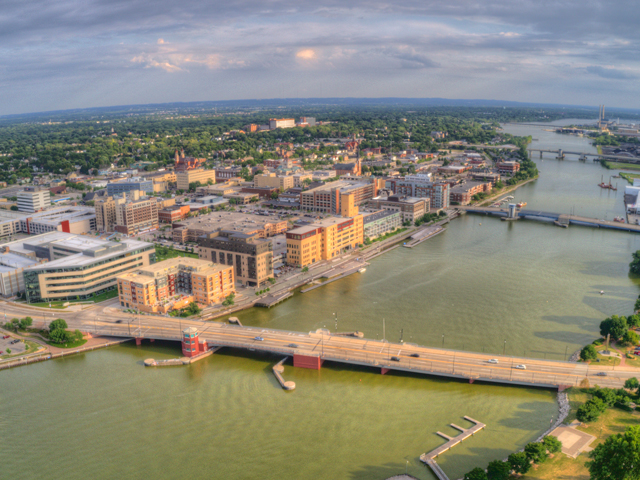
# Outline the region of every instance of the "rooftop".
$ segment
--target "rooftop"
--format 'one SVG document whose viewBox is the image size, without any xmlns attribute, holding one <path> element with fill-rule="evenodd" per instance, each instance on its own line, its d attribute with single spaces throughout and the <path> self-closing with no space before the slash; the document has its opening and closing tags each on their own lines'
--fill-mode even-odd
<svg viewBox="0 0 640 480">
<path fill-rule="evenodd" d="M 384 210 L 374 212 L 363 215 L 363 223 L 365 224 L 373 222 L 381 219 L 387 217 L 394 215 L 399 215 L 400 213 L 396 211 Z"/>
<path fill-rule="evenodd" d="M 176 257 L 151 265 L 145 267 L 135 272 L 126 273 L 118 276 L 118 278 L 141 283 L 147 283 L 158 277 L 161 277 L 179 270 L 184 270 L 203 275 L 208 275 L 227 270 L 230 266 L 217 264 L 207 260 L 203 260 L 187 257 Z"/>
</svg>

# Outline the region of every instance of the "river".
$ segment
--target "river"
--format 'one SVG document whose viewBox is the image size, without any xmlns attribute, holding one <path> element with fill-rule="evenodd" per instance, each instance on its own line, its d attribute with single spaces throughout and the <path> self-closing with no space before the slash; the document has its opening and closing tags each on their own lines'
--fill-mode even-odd
<svg viewBox="0 0 640 480">
<path fill-rule="evenodd" d="M 295 392 L 282 392 L 270 372 L 276 357 L 246 352 L 224 351 L 188 367 L 144 369 L 142 359 L 178 357 L 179 347 L 160 343 L 141 347 L 125 345 L 70 358 L 2 372 L 0 422 L 3 439 L 0 460 L 1 477 L 32 478 L 47 477 L 112 479 L 205 477 L 243 479 L 382 479 L 405 470 L 422 480 L 434 478 L 417 457 L 444 442 L 434 432 L 455 433 L 447 424 L 465 425 L 464 414 L 486 423 L 488 428 L 441 457 L 438 462 L 453 479 L 473 468 L 505 456 L 538 436 L 557 412 L 553 391 L 465 383 L 400 374 L 381 375 L 374 370 L 326 364 L 320 372 L 286 367 L 284 377 L 297 383 Z M 367 271 L 292 298 L 272 309 L 252 309 L 238 314 L 244 324 L 305 331 L 325 326 L 334 331 L 336 314 L 340 331 L 360 330 L 370 337 L 382 336 L 384 318 L 387 339 L 398 341 L 402 330 L 404 341 L 451 348 L 561 359 L 597 336 L 598 323 L 609 314 L 629 314 L 640 291 L 638 282 L 627 275 L 631 252 L 640 249 L 640 237 L 626 233 L 577 227 L 563 229 L 536 221 L 502 222 L 496 218 L 467 215 L 453 221 L 444 232 L 413 249 L 399 248 L 373 260 Z M 610 218 L 624 213 L 622 178 L 617 193 L 599 189 L 600 177 L 613 173 L 597 164 L 570 159 L 559 161 L 550 157 L 536 160 L 541 178 L 515 191 L 516 200 L 528 202 L 528 208 Z M 586 139 L 547 132 L 537 127 L 508 125 L 507 132 L 535 137 L 532 147 L 593 150 Z"/>
</svg>

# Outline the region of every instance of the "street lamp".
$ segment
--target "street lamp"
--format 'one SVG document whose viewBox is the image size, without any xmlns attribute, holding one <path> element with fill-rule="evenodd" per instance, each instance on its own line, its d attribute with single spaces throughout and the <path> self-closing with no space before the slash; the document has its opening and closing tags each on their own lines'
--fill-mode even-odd
<svg viewBox="0 0 640 480">
<path fill-rule="evenodd" d="M 446 335 L 442 334 L 442 346 L 444 349 L 444 340 L 445 336 Z"/>
<path fill-rule="evenodd" d="M 505 338 L 503 348 L 503 356 L 505 355 L 506 347 L 506 342 L 507 342 Z"/>
</svg>

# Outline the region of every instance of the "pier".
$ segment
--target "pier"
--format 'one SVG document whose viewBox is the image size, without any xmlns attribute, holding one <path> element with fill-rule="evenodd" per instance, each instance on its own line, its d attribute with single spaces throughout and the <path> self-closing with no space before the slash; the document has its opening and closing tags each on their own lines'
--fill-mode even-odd
<svg viewBox="0 0 640 480">
<path fill-rule="evenodd" d="M 450 424 L 451 427 L 462 432 L 455 437 L 451 437 L 441 432 L 437 432 L 438 435 L 444 438 L 447 442 L 439 447 L 427 453 L 425 453 L 420 456 L 420 460 L 430 467 L 439 480 L 449 480 L 447 476 L 435 460 L 438 456 L 444 453 L 479 431 L 485 428 L 486 425 L 465 415 L 464 419 L 474 424 L 469 430 L 454 424 Z"/>
<path fill-rule="evenodd" d="M 283 389 L 288 390 L 295 390 L 295 382 L 291 381 L 285 381 L 282 375 L 284 371 L 284 362 L 290 357 L 285 357 L 276 364 L 272 369 L 274 375 L 280 384 Z"/>
<path fill-rule="evenodd" d="M 255 306 L 260 307 L 264 307 L 269 308 L 280 303 L 285 300 L 293 296 L 293 293 L 289 292 L 284 292 L 286 293 L 268 295 L 256 301 Z"/>
</svg>

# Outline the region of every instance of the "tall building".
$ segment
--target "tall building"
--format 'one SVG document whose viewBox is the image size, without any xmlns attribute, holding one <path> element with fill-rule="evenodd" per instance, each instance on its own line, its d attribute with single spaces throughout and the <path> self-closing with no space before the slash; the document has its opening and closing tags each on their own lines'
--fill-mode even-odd
<svg viewBox="0 0 640 480">
<path fill-rule="evenodd" d="M 96 229 L 103 232 L 113 232 L 116 224 L 116 200 L 111 196 L 107 196 L 95 200 L 94 204 L 96 216 Z"/>
<path fill-rule="evenodd" d="M 144 267 L 136 271 L 120 275 L 117 279 L 119 298 L 121 306 L 151 313 L 166 313 L 174 309 L 182 308 L 193 302 L 203 305 L 209 305 L 222 302 L 229 295 L 235 292 L 235 286 L 233 270 L 231 266 L 219 265 L 204 260 L 182 257 L 177 257 Z"/>
<path fill-rule="evenodd" d="M 222 230 L 210 233 L 198 238 L 199 258 L 233 266 L 236 280 L 251 286 L 262 286 L 268 279 L 273 277 L 273 253 L 272 240 L 260 238 L 258 234 L 247 234 L 239 232 Z"/>
<path fill-rule="evenodd" d="M 285 118 L 279 119 L 273 118 L 269 120 L 269 128 L 272 130 L 280 128 L 292 128 L 296 126 L 295 119 L 291 118 Z"/>
<path fill-rule="evenodd" d="M 286 237 L 287 245 L 287 264 L 299 267 L 304 267 L 322 260 L 330 260 L 349 250 L 357 248 L 364 240 L 363 216 L 359 214 L 351 218 L 332 217 L 287 231 Z"/>
<path fill-rule="evenodd" d="M 421 217 L 428 213 L 430 208 L 430 198 L 419 198 L 394 195 L 387 197 L 377 197 L 368 202 L 368 206 L 401 213 L 403 222 L 409 222 L 412 224 Z"/>
<path fill-rule="evenodd" d="M 316 118 L 314 117 L 300 117 L 299 122 L 299 126 L 316 126 Z"/>
<path fill-rule="evenodd" d="M 107 188 L 107 195 L 114 196 L 112 195 L 123 194 L 133 191 L 141 191 L 145 193 L 154 193 L 153 181 L 139 178 L 132 178 L 126 181 L 108 183 Z"/>
<path fill-rule="evenodd" d="M 30 186 L 25 188 L 17 193 L 17 202 L 18 210 L 22 212 L 34 213 L 43 210 L 51 205 L 50 196 L 50 192 L 48 189 L 41 187 L 32 187 Z"/>
<path fill-rule="evenodd" d="M 201 167 L 205 163 L 206 159 L 202 158 L 186 157 L 183 150 L 179 153 L 177 149 L 175 152 L 175 163 L 174 168 L 175 172 L 178 172 L 196 169 Z"/>
<path fill-rule="evenodd" d="M 11 251 L 36 259 L 49 260 L 45 263 L 25 268 L 23 272 L 27 302 L 34 302 L 85 299 L 115 288 L 117 276 L 128 271 L 151 264 L 155 261 L 155 248 L 153 244 L 127 239 L 117 242 L 106 241 L 92 236 L 77 235 L 60 232 L 51 232 L 8 245 Z"/>
<path fill-rule="evenodd" d="M 200 182 L 203 186 L 210 182 L 215 183 L 216 179 L 216 174 L 215 170 L 207 170 L 200 168 L 198 169 L 181 171 L 176 173 L 177 183 L 177 189 L 187 191 L 191 183 Z"/>
<path fill-rule="evenodd" d="M 448 183 L 440 182 L 435 182 L 405 178 L 394 181 L 394 194 L 420 198 L 429 198 L 430 202 L 430 208 L 437 209 L 448 208 L 450 200 L 450 187 Z"/>
<path fill-rule="evenodd" d="M 158 203 L 156 199 L 152 197 L 140 197 L 139 192 L 130 192 L 127 196 L 116 199 L 116 222 L 114 228 L 115 232 L 131 235 L 158 228 L 159 223 L 158 212 Z"/>
<path fill-rule="evenodd" d="M 356 181 L 341 180 L 332 182 L 301 192 L 300 197 L 300 208 L 304 210 L 315 211 L 337 214 L 341 212 L 340 202 L 344 194 L 353 194 L 353 204 L 357 206 L 375 197 L 377 192 L 377 186 L 375 182 L 369 183 L 365 183 Z"/>
</svg>

